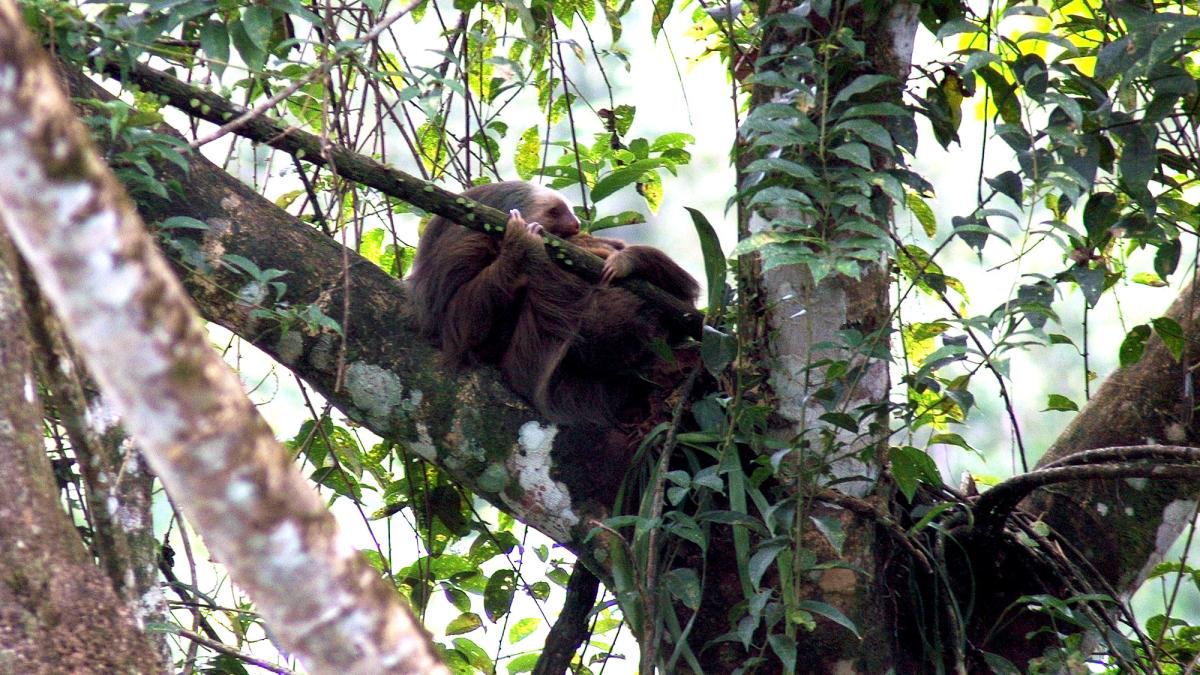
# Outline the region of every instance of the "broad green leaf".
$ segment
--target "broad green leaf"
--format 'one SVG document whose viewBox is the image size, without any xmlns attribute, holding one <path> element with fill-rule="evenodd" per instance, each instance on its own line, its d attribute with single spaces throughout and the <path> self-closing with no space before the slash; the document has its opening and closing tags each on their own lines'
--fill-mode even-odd
<svg viewBox="0 0 1200 675">
<path fill-rule="evenodd" d="M 482 619 L 478 614 L 466 612 L 451 620 L 447 625 L 445 631 L 445 635 L 459 635 L 471 632 L 482 626 Z"/>
<path fill-rule="evenodd" d="M 1151 325 L 1175 360 L 1181 361 L 1186 342 L 1183 329 L 1179 323 L 1170 317 L 1164 316 L 1151 320 Z"/>
<path fill-rule="evenodd" d="M 1122 368 L 1136 363 L 1141 357 L 1145 348 L 1145 343 L 1151 333 L 1151 327 L 1145 323 L 1130 329 L 1119 348 L 1119 362 Z"/>
<path fill-rule="evenodd" d="M 265 53 L 270 51 L 273 26 L 272 12 L 268 7 L 257 5 L 251 5 L 242 10 L 242 24 L 247 36 L 258 49 Z"/>
<path fill-rule="evenodd" d="M 627 166 L 619 167 L 596 182 L 591 191 L 592 201 L 597 203 L 622 188 L 639 181 L 647 172 L 662 166 L 662 161 L 657 159 L 637 160 Z"/>
<path fill-rule="evenodd" d="M 1078 405 L 1068 397 L 1058 394 L 1050 394 L 1048 398 L 1047 407 L 1042 411 L 1079 411 Z"/>
<path fill-rule="evenodd" d="M 516 585 L 516 573 L 511 569 L 501 569 L 490 576 L 484 592 L 484 605 L 485 613 L 490 620 L 495 622 L 508 613 L 515 595 Z"/>
<path fill-rule="evenodd" d="M 842 611 L 833 606 L 823 602 L 808 600 L 801 600 L 795 604 L 798 609 L 822 616 L 835 622 L 848 630 L 857 637 L 861 638 L 860 632 L 854 622 L 847 617 Z"/>
<path fill-rule="evenodd" d="M 933 486 L 940 486 L 942 483 L 940 474 L 933 459 L 926 453 L 917 448 L 909 446 L 891 447 L 889 454 L 891 472 L 901 492 L 907 500 L 911 502 L 919 484 L 923 483 Z"/>
<path fill-rule="evenodd" d="M 535 174 L 540 166 L 541 160 L 540 154 L 541 144 L 539 126 L 532 126 L 525 130 L 518 141 L 514 163 L 518 176 L 523 180 L 530 180 Z"/>
<path fill-rule="evenodd" d="M 976 71 L 987 84 L 992 94 L 993 102 L 1002 119 L 1007 123 L 1017 125 L 1021 124 L 1021 111 L 1014 85 L 1010 82 L 999 72 L 990 66 L 986 66 Z"/>
<path fill-rule="evenodd" d="M 722 252 L 719 239 L 712 225 L 700 211 L 689 207 L 685 207 L 690 215 L 700 241 L 705 268 L 706 279 L 708 292 L 707 309 L 709 316 L 720 317 L 724 310 L 724 300 L 726 289 L 725 277 L 726 273 L 726 258 Z"/>
<path fill-rule="evenodd" d="M 214 74 L 219 78 L 223 73 L 230 60 L 230 38 L 228 29 L 223 22 L 211 19 L 201 23 L 199 33 L 201 47 Z"/>
<path fill-rule="evenodd" d="M 509 628 L 508 640 L 510 644 L 518 642 L 529 636 L 541 625 L 541 621 L 540 617 L 527 617 L 517 621 Z"/>
<path fill-rule="evenodd" d="M 936 219 L 931 207 L 928 204 L 920 195 L 915 192 L 909 191 L 906 195 L 906 203 L 909 210 L 921 225 L 923 230 L 928 237 L 932 237 L 936 236 L 937 226 Z"/>
</svg>

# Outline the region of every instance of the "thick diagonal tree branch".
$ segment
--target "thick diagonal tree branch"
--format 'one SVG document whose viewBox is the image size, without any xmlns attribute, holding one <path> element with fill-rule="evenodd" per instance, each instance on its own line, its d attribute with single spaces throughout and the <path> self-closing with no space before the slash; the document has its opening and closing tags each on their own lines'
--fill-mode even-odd
<svg viewBox="0 0 1200 675">
<path fill-rule="evenodd" d="M 397 595 L 356 551 L 340 542 L 337 523 L 243 392 L 238 378 L 213 350 L 185 292 L 150 238 L 119 184 L 98 157 L 84 128 L 76 119 L 47 58 L 24 25 L 21 13 L 12 0 L 0 0 L 0 176 L 0 218 L 108 402 L 118 411 L 150 465 L 239 585 L 254 599 L 278 640 L 316 672 L 379 673 L 384 672 L 445 673 L 430 640 Z"/>
<path fill-rule="evenodd" d="M 205 318 L 234 332 L 295 372 L 352 419 L 434 463 L 477 493 L 521 520 L 580 552 L 590 517 L 605 518 L 629 457 L 621 454 L 633 441 L 619 430 L 599 430 L 585 426 L 561 428 L 546 423 L 507 389 L 494 369 L 483 367 L 458 372 L 444 368 L 436 350 L 420 335 L 410 316 L 406 287 L 377 266 L 306 225 L 196 153 L 186 173 L 168 161 L 149 159 L 164 184 L 178 184 L 180 193 L 164 200 L 144 193 L 135 196 L 139 212 L 148 223 L 183 215 L 207 223 L 208 230 L 174 229 L 165 249 L 174 256 L 183 281 Z M 243 256 L 263 269 L 295 270 L 279 279 L 287 284 L 282 301 L 295 308 L 313 304 L 340 323 L 345 339 L 330 331 L 280 330 L 279 324 L 253 315 L 267 296 L 254 280 L 219 260 L 228 253 Z M 78 70 L 68 67 L 63 73 L 76 97 L 108 100 L 112 97 Z M 191 269 L 179 262 L 197 251 L 212 264 L 208 270 Z M 175 133 L 163 125 L 158 132 Z"/>
<path fill-rule="evenodd" d="M 470 228 L 497 236 L 504 232 L 508 215 L 498 210 L 456 195 L 395 168 L 337 145 L 331 145 L 315 135 L 259 115 L 238 126 L 233 133 L 277 149 L 314 164 L 335 166 L 339 176 L 359 183 Z M 163 97 L 172 105 L 189 115 L 220 125 L 245 114 L 247 110 L 210 91 L 192 85 L 142 64 L 136 64 L 126 71 L 113 62 L 107 62 L 103 70 L 108 75 Z M 663 311 L 663 319 L 698 337 L 704 315 L 650 283 L 633 277 L 619 282 Z M 546 245 L 552 258 L 582 277 L 592 282 L 600 280 L 602 264 L 599 258 L 547 232 Z"/>
<path fill-rule="evenodd" d="M 1158 561 L 1194 517 L 1200 495 L 1200 480 L 1135 479 L 1095 480 L 1059 484 L 1039 490 L 1024 502 L 1024 508 L 1040 517 L 1069 540 L 1075 543 L 1118 591 L 1131 590 Z M 1140 360 L 1111 374 L 1038 463 L 1038 467 L 1060 463 L 1065 458 L 1094 449 L 1153 444 L 1200 447 L 1200 429 L 1195 416 L 1197 375 L 1190 365 L 1200 362 L 1200 338 L 1196 333 L 1200 311 L 1195 283 L 1186 286 L 1166 314 L 1183 326 L 1187 342 L 1181 360 L 1176 360 L 1159 338 L 1153 338 Z"/>
</svg>

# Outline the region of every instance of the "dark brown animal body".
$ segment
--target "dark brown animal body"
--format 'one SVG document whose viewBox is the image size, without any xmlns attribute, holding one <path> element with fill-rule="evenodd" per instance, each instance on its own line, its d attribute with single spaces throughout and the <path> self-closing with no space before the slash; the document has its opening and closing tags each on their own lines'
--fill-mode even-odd
<svg viewBox="0 0 1200 675">
<path fill-rule="evenodd" d="M 626 406 L 637 401 L 649 387 L 637 373 L 654 359 L 649 344 L 658 338 L 669 343 L 683 338 L 669 331 L 657 311 L 633 293 L 607 283 L 626 276 L 641 277 L 692 305 L 698 292 L 697 282 L 659 249 L 579 233 L 579 223 L 565 199 L 553 190 L 515 181 L 476 186 L 462 194 L 486 205 L 511 212 L 505 235 L 498 239 L 438 217 L 431 218 L 420 240 L 410 282 L 420 330 L 438 343 L 448 363 L 458 366 L 485 363 L 497 363 L 509 385 L 554 422 L 611 424 Z M 548 257 L 540 232 L 545 229 L 605 259 L 603 282 L 592 284 L 561 268 Z"/>
</svg>

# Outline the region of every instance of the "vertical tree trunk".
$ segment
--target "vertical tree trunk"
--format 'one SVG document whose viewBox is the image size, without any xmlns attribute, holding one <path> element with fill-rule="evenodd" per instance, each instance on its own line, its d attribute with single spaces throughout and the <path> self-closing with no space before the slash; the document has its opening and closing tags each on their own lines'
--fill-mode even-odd
<svg viewBox="0 0 1200 675">
<path fill-rule="evenodd" d="M 59 492 L 44 449 L 41 409 L 31 353 L 33 342 L 19 287 L 16 254 L 7 238 L 0 235 L 0 485 L 4 485 L 0 506 L 0 671 L 10 673 L 86 672 L 155 673 L 162 669 L 155 652 L 104 575 L 81 544 L 78 533 L 60 506 Z"/>
</svg>

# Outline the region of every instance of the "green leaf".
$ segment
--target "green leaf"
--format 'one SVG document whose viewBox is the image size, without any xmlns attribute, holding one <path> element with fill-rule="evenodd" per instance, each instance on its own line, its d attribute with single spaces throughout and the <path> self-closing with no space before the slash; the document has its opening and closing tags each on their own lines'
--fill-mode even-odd
<svg viewBox="0 0 1200 675">
<path fill-rule="evenodd" d="M 868 148 L 861 143 L 847 143 L 834 147 L 830 151 L 833 155 L 869 170 L 873 168 L 871 162 L 870 152 Z"/>
<path fill-rule="evenodd" d="M 1152 131 L 1138 125 L 1125 130 L 1123 137 L 1124 142 L 1119 162 L 1120 175 L 1123 182 L 1131 189 L 1137 190 L 1144 189 L 1157 167 L 1157 156 Z"/>
<path fill-rule="evenodd" d="M 1164 287 L 1168 285 L 1167 282 L 1154 273 L 1142 272 L 1133 275 L 1130 280 L 1134 283 L 1154 287 Z"/>
<path fill-rule="evenodd" d="M 1122 368 L 1136 363 L 1141 357 L 1145 348 L 1145 343 L 1151 333 L 1150 325 L 1142 324 L 1131 329 L 1122 342 L 1119 349 L 1119 363 Z"/>
<path fill-rule="evenodd" d="M 853 96 L 869 91 L 882 84 L 896 81 L 892 77 L 887 75 L 877 74 L 865 74 L 858 77 L 840 90 L 830 104 L 830 109 L 834 108 L 840 104 L 846 102 Z"/>
<path fill-rule="evenodd" d="M 992 94 L 992 98 L 1001 118 L 1007 123 L 1017 125 L 1021 124 L 1021 111 L 1014 85 L 1010 82 L 999 72 L 990 66 L 980 68 L 977 72 L 987 84 Z"/>
<path fill-rule="evenodd" d="M 270 51 L 273 26 L 272 12 L 268 7 L 257 5 L 252 5 L 243 9 L 242 18 L 242 24 L 247 36 L 255 46 L 264 53 Z"/>
<path fill-rule="evenodd" d="M 894 143 L 891 134 L 881 125 L 873 121 L 865 119 L 850 119 L 835 125 L 834 132 L 843 131 L 852 134 L 858 138 L 891 154 L 894 149 Z"/>
<path fill-rule="evenodd" d="M 1103 292 L 1105 285 L 1106 270 L 1102 266 L 1094 268 L 1089 267 L 1085 264 L 1077 264 L 1070 270 L 1070 274 L 1079 286 L 1089 307 L 1095 307 Z"/>
<path fill-rule="evenodd" d="M 471 632 L 482 626 L 482 619 L 478 614 L 467 612 L 461 614 L 447 624 L 445 631 L 445 635 L 459 635 Z"/>
<path fill-rule="evenodd" d="M 701 345 L 701 356 L 706 368 L 711 373 L 717 376 L 737 356 L 737 340 L 732 336 L 706 325 L 703 330 Z"/>
<path fill-rule="evenodd" d="M 1163 316 L 1152 320 L 1151 325 L 1175 360 L 1180 362 L 1186 344 L 1184 332 L 1180 324 L 1170 317 Z"/>
<path fill-rule="evenodd" d="M 159 224 L 159 229 L 167 230 L 172 229 L 185 229 L 208 230 L 210 225 L 195 218 L 184 216 L 173 216 L 167 218 Z"/>
<path fill-rule="evenodd" d="M 795 639 L 790 635 L 778 633 L 774 633 L 768 636 L 768 641 L 773 651 L 783 664 L 785 673 L 795 673 L 796 669 L 797 647 Z"/>
<path fill-rule="evenodd" d="M 1008 197 L 1018 205 L 1022 203 L 1023 184 L 1019 175 L 1012 171 L 1006 171 L 992 178 L 987 178 L 986 181 L 994 190 Z"/>
<path fill-rule="evenodd" d="M 689 207 L 685 207 L 691 217 L 700 241 L 705 268 L 706 279 L 708 291 L 707 310 L 709 316 L 720 317 L 724 309 L 726 265 L 726 259 L 721 249 L 720 242 L 714 228 L 704 215 L 699 211 Z"/>
<path fill-rule="evenodd" d="M 639 181 L 648 172 L 662 166 L 662 159 L 646 159 L 636 161 L 628 165 L 616 169 L 597 181 L 591 190 L 592 202 L 598 202 L 622 188 Z"/>
<path fill-rule="evenodd" d="M 782 544 L 770 544 L 755 552 L 751 557 L 749 563 L 749 571 L 751 584 L 755 590 L 759 589 L 761 584 L 761 579 L 773 563 L 780 551 L 786 547 Z"/>
<path fill-rule="evenodd" d="M 906 196 L 907 207 L 921 225 L 926 235 L 931 238 L 936 235 L 937 226 L 936 219 L 931 207 L 928 204 L 920 195 L 915 192 L 909 191 Z"/>
<path fill-rule="evenodd" d="M 629 132 L 635 117 L 637 107 L 626 104 L 617 105 L 613 111 L 612 118 L 615 129 L 618 136 L 624 136 Z"/>
<path fill-rule="evenodd" d="M 1011 662 L 999 655 L 988 652 L 983 652 L 984 661 L 991 670 L 994 675 L 1020 675 L 1021 671 Z"/>
<path fill-rule="evenodd" d="M 942 483 L 940 473 L 933 459 L 926 453 L 917 448 L 909 446 L 891 447 L 889 453 L 891 473 L 896 481 L 897 486 L 908 501 L 912 501 L 918 486 L 922 483 L 939 487 Z"/>
<path fill-rule="evenodd" d="M 230 60 L 230 38 L 228 29 L 223 22 L 215 20 L 208 20 L 201 23 L 199 34 L 202 49 L 214 74 L 219 78 L 223 73 Z"/>
<path fill-rule="evenodd" d="M 535 668 L 541 654 L 541 651 L 523 654 L 508 661 L 506 667 L 510 675 L 516 675 L 520 673 L 532 672 Z"/>
<path fill-rule="evenodd" d="M 801 600 L 795 604 L 798 609 L 825 617 L 844 627 L 857 637 L 862 638 L 855 624 L 843 613 L 835 607 L 823 602 L 808 600 Z"/>
<path fill-rule="evenodd" d="M 456 638 L 453 643 L 455 650 L 461 654 L 467 661 L 472 666 L 478 671 L 486 673 L 490 673 L 494 672 L 494 665 L 487 651 L 483 650 L 479 645 L 466 638 Z"/>
<path fill-rule="evenodd" d="M 495 622 L 508 613 L 515 595 L 516 585 L 516 573 L 511 569 L 501 569 L 490 576 L 484 591 L 484 607 L 485 613 L 490 620 Z"/>
<path fill-rule="evenodd" d="M 1163 242 L 1159 245 L 1155 255 L 1153 264 L 1155 272 L 1161 279 L 1166 280 L 1176 269 L 1180 260 L 1181 250 L 1181 241 L 1177 238 Z"/>
<path fill-rule="evenodd" d="M 1077 404 L 1066 396 L 1055 394 L 1050 394 L 1048 399 L 1047 406 L 1043 411 L 1078 411 L 1079 409 Z"/>
<path fill-rule="evenodd" d="M 238 18 L 229 23 L 229 36 L 234 46 L 249 70 L 253 72 L 260 72 L 266 63 L 267 52 L 259 48 L 248 34 L 242 19 Z"/>
<path fill-rule="evenodd" d="M 538 617 L 527 617 L 516 621 L 509 630 L 508 639 L 510 644 L 518 642 L 533 633 L 541 624 L 541 619 Z"/>
<path fill-rule="evenodd" d="M 541 142 L 538 126 L 532 126 L 523 132 L 517 145 L 514 163 L 518 176 L 523 180 L 530 180 L 540 166 L 540 156 Z"/>
<path fill-rule="evenodd" d="M 443 484 L 434 488 L 429 495 L 429 510 L 452 532 L 461 536 L 468 534 L 470 530 L 470 524 L 468 519 L 463 513 L 463 502 L 460 493 L 453 485 Z"/>
<path fill-rule="evenodd" d="M 694 570 L 689 568 L 675 568 L 665 574 L 663 580 L 668 591 L 685 606 L 693 610 L 699 609 L 701 598 L 699 578 Z"/>
</svg>

